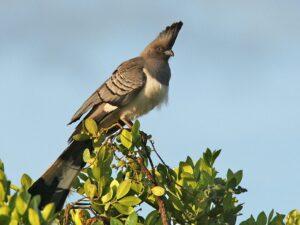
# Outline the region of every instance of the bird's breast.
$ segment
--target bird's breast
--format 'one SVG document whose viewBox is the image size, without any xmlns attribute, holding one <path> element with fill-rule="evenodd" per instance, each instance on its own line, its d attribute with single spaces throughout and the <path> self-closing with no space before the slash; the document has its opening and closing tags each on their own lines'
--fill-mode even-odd
<svg viewBox="0 0 300 225">
<path fill-rule="evenodd" d="M 146 75 L 147 79 L 145 85 L 133 101 L 129 104 L 122 110 L 121 117 L 126 117 L 132 119 L 145 114 L 147 113 L 157 106 L 160 106 L 162 103 L 167 102 L 168 92 L 168 86 L 165 85 L 160 82 L 151 75 L 148 70 L 144 68 L 143 71 Z"/>
</svg>

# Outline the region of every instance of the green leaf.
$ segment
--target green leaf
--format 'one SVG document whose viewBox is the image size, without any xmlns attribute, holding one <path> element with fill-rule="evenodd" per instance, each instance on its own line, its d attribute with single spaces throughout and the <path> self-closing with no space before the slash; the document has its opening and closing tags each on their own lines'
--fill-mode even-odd
<svg viewBox="0 0 300 225">
<path fill-rule="evenodd" d="M 180 165 L 182 172 L 187 172 L 185 173 L 193 174 L 193 170 L 192 166 L 191 166 L 187 163 L 185 163 L 181 162 Z"/>
<path fill-rule="evenodd" d="M 4 215 L 9 216 L 10 212 L 10 210 L 8 206 L 4 205 L 0 207 L 0 215 Z"/>
<path fill-rule="evenodd" d="M 3 164 L 2 160 L 0 160 L 0 170 L 3 171 L 4 171 L 4 162 Z"/>
<path fill-rule="evenodd" d="M 131 180 L 126 180 L 122 182 L 121 183 L 118 187 L 117 189 L 116 198 L 119 199 L 123 197 L 129 192 L 131 185 Z"/>
<path fill-rule="evenodd" d="M 131 189 L 137 193 L 140 194 L 143 190 L 144 186 L 143 186 L 142 182 L 137 182 L 133 181 L 131 184 Z"/>
<path fill-rule="evenodd" d="M 6 181 L 6 176 L 4 172 L 5 171 L 0 170 L 0 181 Z"/>
<path fill-rule="evenodd" d="M 234 174 L 237 184 L 236 185 L 240 184 L 241 181 L 243 176 L 243 172 L 244 171 L 240 170 L 236 172 L 235 175 Z"/>
<path fill-rule="evenodd" d="M 101 197 L 101 201 L 104 203 L 106 203 L 110 201 L 112 199 L 113 195 L 113 191 L 110 189 L 108 193 Z"/>
<path fill-rule="evenodd" d="M 162 224 L 160 215 L 157 210 L 152 211 L 151 214 L 150 212 L 146 218 L 144 225 L 158 225 Z"/>
<path fill-rule="evenodd" d="M 182 201 L 174 194 L 170 192 L 168 192 L 169 199 L 172 204 L 174 207 L 176 209 L 180 211 L 184 211 L 184 206 Z"/>
<path fill-rule="evenodd" d="M 134 212 L 134 209 L 131 207 L 126 206 L 118 203 L 113 203 L 113 205 L 117 210 L 118 212 L 122 214 L 127 215 L 132 214 L 130 213 Z"/>
<path fill-rule="evenodd" d="M 105 204 L 104 209 L 105 211 L 109 211 L 108 210 L 111 204 L 110 202 L 109 202 Z"/>
<path fill-rule="evenodd" d="M 83 158 L 84 162 L 89 163 L 91 160 L 90 150 L 89 149 L 85 149 L 83 153 Z"/>
<path fill-rule="evenodd" d="M 28 190 L 28 189 L 32 184 L 32 180 L 27 174 L 23 174 L 21 178 L 21 182 L 22 186 L 26 189 L 24 190 Z"/>
<path fill-rule="evenodd" d="M 257 225 L 266 225 L 267 221 L 267 217 L 265 213 L 263 212 L 262 212 L 258 215 L 257 219 L 257 223 L 256 221 Z"/>
<path fill-rule="evenodd" d="M 40 224 L 40 219 L 38 213 L 38 212 L 31 208 L 29 208 L 29 211 L 28 218 L 31 225 L 40 225 L 41 223 Z"/>
<path fill-rule="evenodd" d="M 92 173 L 94 177 L 97 181 L 99 181 L 101 177 L 101 168 L 99 166 L 95 166 L 97 167 L 92 168 Z"/>
<path fill-rule="evenodd" d="M 123 223 L 121 221 L 116 218 L 112 217 L 110 220 L 110 225 L 123 225 Z"/>
<path fill-rule="evenodd" d="M 221 152 L 221 150 L 216 150 L 218 151 L 213 151 L 212 156 L 212 163 L 213 165 L 215 161 Z"/>
<path fill-rule="evenodd" d="M 72 186 L 76 191 L 80 186 L 81 188 L 81 184 L 80 181 L 78 177 L 76 177 L 73 181 Z"/>
<path fill-rule="evenodd" d="M 138 120 L 137 119 L 132 127 L 131 131 L 132 135 L 132 137 L 135 143 L 137 140 L 139 140 L 140 136 L 140 130 L 139 132 L 140 128 L 140 124 Z"/>
<path fill-rule="evenodd" d="M 9 225 L 19 225 L 19 224 L 18 220 L 12 219 L 11 218 Z"/>
<path fill-rule="evenodd" d="M 274 213 L 274 208 L 270 213 L 268 217 L 268 225 L 270 223 L 273 217 Z"/>
<path fill-rule="evenodd" d="M 126 197 L 125 197 L 119 200 L 118 202 L 123 205 L 129 206 L 133 206 L 137 205 L 141 203 L 141 199 L 135 196 L 128 196 Z"/>
<path fill-rule="evenodd" d="M 88 198 L 89 197 L 91 199 L 93 199 L 97 192 L 97 188 L 96 185 L 92 184 L 89 178 L 85 183 L 84 186 L 84 190 Z"/>
<path fill-rule="evenodd" d="M 234 204 L 233 200 L 232 195 L 228 193 L 224 198 L 223 200 L 224 210 L 227 211 L 231 210 L 234 206 Z"/>
<path fill-rule="evenodd" d="M 228 181 L 232 179 L 234 176 L 234 174 L 232 170 L 230 169 L 228 169 L 227 174 L 227 179 Z"/>
<path fill-rule="evenodd" d="M 119 183 L 115 178 L 113 181 L 112 179 L 112 182 L 110 184 L 110 188 L 114 189 L 115 191 L 117 189 L 120 184 Z"/>
<path fill-rule="evenodd" d="M 81 172 L 79 175 L 79 178 L 84 181 L 85 181 L 89 178 L 88 177 L 85 173 Z"/>
<path fill-rule="evenodd" d="M 29 193 L 27 192 L 21 192 L 18 196 L 16 200 L 16 208 L 19 214 L 22 215 L 25 213 L 29 205 L 30 199 L 31 197 Z"/>
<path fill-rule="evenodd" d="M 125 225 L 137 225 L 138 221 L 138 217 L 136 213 L 134 212 L 132 213 L 128 216 L 128 217 L 125 222 Z"/>
<path fill-rule="evenodd" d="M 154 186 L 156 187 L 151 188 L 152 193 L 156 196 L 161 196 L 165 194 L 165 189 L 164 188 L 159 186 Z"/>
<path fill-rule="evenodd" d="M 90 134 L 94 136 L 96 136 L 98 131 L 98 127 L 96 122 L 92 119 L 88 118 L 85 121 L 85 127 Z"/>
<path fill-rule="evenodd" d="M 81 220 L 81 212 L 83 212 L 79 209 L 74 209 L 76 210 L 72 210 L 71 209 L 70 214 L 72 218 L 72 221 L 73 219 L 75 225 L 83 225 L 83 224 Z"/>
<path fill-rule="evenodd" d="M 84 133 L 79 133 L 81 134 L 77 134 L 72 137 L 75 141 L 85 141 L 91 138 L 90 137 L 90 136 Z"/>
<path fill-rule="evenodd" d="M 212 160 L 212 153 L 210 149 L 208 147 L 207 149 L 203 154 L 203 158 L 208 165 L 212 165 L 212 162 L 211 164 Z"/>
<path fill-rule="evenodd" d="M 128 149 L 132 146 L 132 142 L 133 138 L 131 132 L 127 131 L 129 130 L 123 129 L 120 136 L 121 141 L 122 145 Z"/>
<path fill-rule="evenodd" d="M 47 220 L 49 219 L 53 216 L 55 211 L 55 207 L 54 203 L 50 203 L 46 205 L 42 211 L 42 216 L 45 221 L 49 221 Z"/>
<path fill-rule="evenodd" d="M 41 201 L 41 196 L 39 195 L 35 195 L 37 196 L 33 196 L 31 199 L 30 203 L 30 207 L 36 210 L 38 210 L 39 205 Z"/>
<path fill-rule="evenodd" d="M 0 182 L 0 202 L 1 202 L 5 201 L 6 195 L 6 189 L 4 185 L 4 182 Z"/>
</svg>

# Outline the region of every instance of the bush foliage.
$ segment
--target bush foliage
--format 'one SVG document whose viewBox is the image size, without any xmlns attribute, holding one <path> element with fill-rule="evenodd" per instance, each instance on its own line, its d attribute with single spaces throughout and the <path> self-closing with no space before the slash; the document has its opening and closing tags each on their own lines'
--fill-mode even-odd
<svg viewBox="0 0 300 225">
<path fill-rule="evenodd" d="M 84 131 L 80 134 L 73 137 L 77 142 L 92 138 L 94 149 L 85 149 L 83 158 L 87 165 L 74 181 L 72 192 L 79 194 L 78 200 L 69 204 L 60 212 L 56 213 L 52 202 L 40 211 L 38 207 L 40 200 L 39 196 L 31 197 L 27 190 L 32 182 L 31 178 L 25 174 L 21 178 L 21 187 L 17 187 L 8 180 L 4 172 L 4 164 L 0 163 L 0 224 L 7 225 L 27 224 L 38 225 L 56 224 L 93 225 L 159 225 L 172 224 L 213 225 L 236 224 L 237 217 L 241 215 L 243 204 L 238 202 L 238 196 L 247 190 L 240 185 L 244 172 L 228 170 L 226 177 L 220 178 L 214 164 L 221 151 L 207 149 L 197 161 L 187 157 L 185 161 L 180 161 L 176 168 L 168 167 L 156 151 L 153 141 L 145 134 L 139 130 L 140 124 L 137 120 L 131 130 L 124 129 L 117 133 L 107 137 L 103 131 L 99 129 L 93 120 L 86 120 L 84 124 Z M 240 223 L 240 225 L 300 225 L 300 212 L 294 209 L 286 216 L 272 211 L 268 216 L 263 212 L 259 214 L 257 218 L 252 217 Z M 147 205 L 153 209 L 148 214 L 140 212 Z M 160 163 L 154 166 L 153 155 L 155 155 Z"/>
</svg>

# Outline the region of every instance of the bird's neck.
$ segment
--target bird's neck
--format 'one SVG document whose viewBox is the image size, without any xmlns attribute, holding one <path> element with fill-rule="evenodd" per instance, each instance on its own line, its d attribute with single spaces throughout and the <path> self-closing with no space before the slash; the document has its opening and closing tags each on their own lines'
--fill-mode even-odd
<svg viewBox="0 0 300 225">
<path fill-rule="evenodd" d="M 167 60 L 163 60 L 152 58 L 147 58 L 149 59 L 145 60 L 145 68 L 148 70 L 152 77 L 159 81 L 161 83 L 168 86 L 171 75 L 170 68 Z"/>
</svg>

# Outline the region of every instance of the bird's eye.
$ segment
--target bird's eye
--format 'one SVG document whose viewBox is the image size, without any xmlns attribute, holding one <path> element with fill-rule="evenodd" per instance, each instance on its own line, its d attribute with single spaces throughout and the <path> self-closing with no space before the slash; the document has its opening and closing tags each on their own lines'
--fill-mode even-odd
<svg viewBox="0 0 300 225">
<path fill-rule="evenodd" d="M 163 52 L 163 48 L 162 47 L 158 47 L 157 50 L 157 51 L 162 52 Z"/>
</svg>

